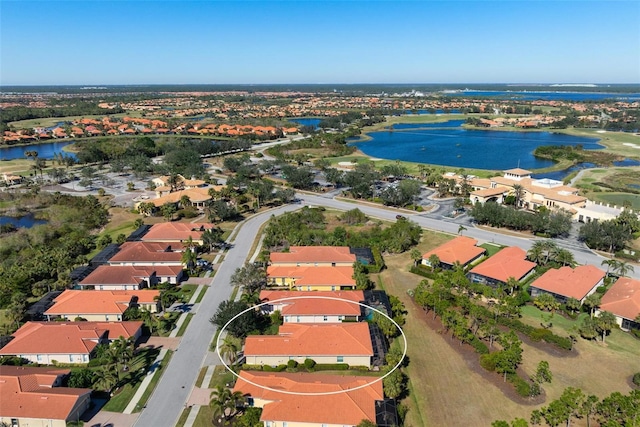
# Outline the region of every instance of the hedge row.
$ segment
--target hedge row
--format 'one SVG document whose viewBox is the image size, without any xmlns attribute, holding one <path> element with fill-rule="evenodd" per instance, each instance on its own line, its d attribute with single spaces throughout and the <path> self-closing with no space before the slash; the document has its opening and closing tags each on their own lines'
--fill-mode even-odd
<svg viewBox="0 0 640 427">
<path fill-rule="evenodd" d="M 341 370 L 347 370 L 351 369 L 358 370 L 368 370 L 368 366 L 363 369 L 363 367 L 351 367 L 345 363 L 338 363 L 334 364 L 315 364 L 311 369 L 314 371 Z M 243 364 L 242 367 L 243 370 L 251 370 L 269 372 L 282 372 L 288 369 L 288 364 L 281 364 L 275 367 L 268 365 L 257 365 Z M 305 367 L 302 363 L 295 366 L 298 369 L 305 369 Z"/>
<path fill-rule="evenodd" d="M 489 350 L 486 344 L 480 340 L 475 334 L 469 343 L 475 349 L 477 353 L 482 354 L 488 354 Z"/>
<path fill-rule="evenodd" d="M 412 266 L 410 270 L 410 272 L 433 280 L 437 279 L 439 277 L 438 273 L 434 272 L 429 268 L 420 266 Z"/>
<path fill-rule="evenodd" d="M 497 322 L 502 325 L 525 334 L 535 342 L 543 340 L 546 342 L 553 344 L 562 349 L 568 350 L 572 350 L 572 340 L 567 337 L 563 337 L 553 334 L 550 330 L 542 328 L 537 328 L 527 325 L 516 319 L 511 319 L 503 317 L 498 317 Z"/>
</svg>

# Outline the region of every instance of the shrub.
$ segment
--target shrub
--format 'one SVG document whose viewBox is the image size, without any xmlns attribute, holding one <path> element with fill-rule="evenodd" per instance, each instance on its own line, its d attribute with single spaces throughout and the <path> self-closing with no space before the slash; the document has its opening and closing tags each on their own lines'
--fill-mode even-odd
<svg viewBox="0 0 640 427">
<path fill-rule="evenodd" d="M 531 396 L 531 387 L 529 383 L 516 374 L 512 373 L 507 375 L 507 379 L 510 383 L 514 385 L 516 390 L 519 395 L 523 397 L 527 397 Z"/>
<path fill-rule="evenodd" d="M 480 364 L 483 368 L 487 370 L 487 371 L 494 372 L 496 368 L 496 364 L 494 355 L 489 353 L 481 355 L 480 360 Z"/>
<path fill-rule="evenodd" d="M 262 366 L 262 370 L 266 372 L 282 372 L 286 370 L 287 369 L 287 365 L 286 364 L 282 364 L 275 367 L 268 365 L 266 365 Z"/>
<path fill-rule="evenodd" d="M 634 374 L 632 380 L 633 384 L 639 387 L 640 387 L 640 372 Z"/>
<path fill-rule="evenodd" d="M 291 368 L 292 369 L 297 367 L 298 366 L 298 362 L 294 360 L 289 360 L 287 363 L 287 368 Z"/>
<path fill-rule="evenodd" d="M 307 371 L 312 371 L 314 368 L 316 364 L 316 362 L 312 359 L 307 358 L 307 359 L 304 360 L 303 365 Z"/>
<path fill-rule="evenodd" d="M 326 370 L 347 370 L 349 369 L 349 365 L 345 363 L 337 363 L 335 364 L 316 364 L 314 368 L 319 371 Z"/>
<path fill-rule="evenodd" d="M 417 266 L 412 266 L 410 270 L 410 272 L 430 279 L 434 279 L 434 280 L 438 278 L 438 274 L 437 274 L 426 267 L 421 265 Z"/>
<path fill-rule="evenodd" d="M 477 353 L 478 353 L 482 355 L 487 354 L 489 354 L 489 350 L 486 344 L 479 339 L 479 338 L 475 336 L 470 340 L 470 345 L 473 346 Z"/>
</svg>

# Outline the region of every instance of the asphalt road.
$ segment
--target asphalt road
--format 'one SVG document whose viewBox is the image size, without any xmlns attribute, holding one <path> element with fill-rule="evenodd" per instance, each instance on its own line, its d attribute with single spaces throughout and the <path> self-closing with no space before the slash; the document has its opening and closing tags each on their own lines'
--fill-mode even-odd
<svg viewBox="0 0 640 427">
<path fill-rule="evenodd" d="M 298 209 L 302 206 L 320 206 L 342 210 L 358 208 L 368 216 L 384 220 L 395 221 L 398 211 L 361 204 L 351 203 L 317 195 L 297 194 L 302 204 L 285 206 L 256 216 L 249 220 L 242 226 L 235 239 L 233 246 L 228 252 L 214 277 L 210 288 L 206 293 L 198 311 L 192 319 L 183 337 L 179 347 L 162 377 L 147 405 L 136 422 L 137 427 L 174 425 L 182 411 L 206 356 L 211 341 L 216 329 L 209 321 L 222 301 L 229 299 L 231 293 L 230 278 L 234 271 L 244 263 L 260 228 L 271 216 Z M 527 251 L 536 239 L 525 238 L 501 234 L 469 226 L 462 234 L 477 239 L 480 243 L 491 242 L 503 245 L 520 247 Z M 426 217 L 419 214 L 408 215 L 402 214 L 424 228 L 445 232 L 454 235 L 458 233 L 459 223 Z M 605 258 L 594 253 L 582 245 L 557 239 L 557 244 L 570 250 L 579 264 L 591 264 L 599 267 Z M 629 274 L 636 278 L 640 278 L 640 271 Z"/>
<path fill-rule="evenodd" d="M 209 347 L 217 328 L 209 322 L 221 302 L 229 299 L 231 293 L 230 278 L 236 268 L 242 266 L 247 258 L 259 229 L 271 216 L 298 209 L 300 205 L 288 205 L 257 215 L 243 224 L 218 269 L 198 309 L 181 340 L 178 350 L 174 354 L 155 390 L 135 424 L 142 427 L 175 425 L 191 392 L 208 351 Z"/>
</svg>

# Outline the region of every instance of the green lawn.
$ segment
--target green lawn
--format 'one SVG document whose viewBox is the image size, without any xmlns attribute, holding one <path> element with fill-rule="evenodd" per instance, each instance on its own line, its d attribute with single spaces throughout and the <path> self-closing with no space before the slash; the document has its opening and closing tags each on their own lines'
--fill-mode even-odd
<svg viewBox="0 0 640 427">
<path fill-rule="evenodd" d="M 194 315 L 193 313 L 188 313 L 186 319 L 182 324 L 180 328 L 177 333 L 177 337 L 182 337 L 188 326 L 191 320 Z"/>
<path fill-rule="evenodd" d="M 204 297 L 206 290 L 207 292 L 208 286 L 203 286 L 198 295 L 196 299 L 195 303 L 200 303 Z"/>
<path fill-rule="evenodd" d="M 490 243 L 486 243 L 479 245 L 479 247 L 485 248 L 487 252 L 487 256 L 490 257 L 494 255 L 498 252 L 506 246 L 504 246 Z"/>
<path fill-rule="evenodd" d="M 133 412 L 140 412 L 146 403 L 153 392 L 163 373 L 164 368 L 168 365 L 173 354 L 174 351 L 168 350 L 160 365 L 156 371 L 153 375 L 153 377 L 145 391 L 143 393 L 140 400 L 136 406 Z"/>
<path fill-rule="evenodd" d="M 106 411 L 122 413 L 127 406 L 139 387 L 140 383 L 134 384 L 136 385 L 127 384 L 115 395 L 105 404 L 102 410 Z"/>
<path fill-rule="evenodd" d="M 588 194 L 588 198 L 622 207 L 625 201 L 630 202 L 633 209 L 640 209 L 640 195 L 636 194 L 615 192 L 611 193 L 597 192 L 593 192 Z"/>
</svg>

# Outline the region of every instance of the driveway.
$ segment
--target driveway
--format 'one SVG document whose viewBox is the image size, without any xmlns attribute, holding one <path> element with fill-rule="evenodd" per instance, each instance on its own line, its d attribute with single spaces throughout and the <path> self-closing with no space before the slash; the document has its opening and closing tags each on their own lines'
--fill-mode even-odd
<svg viewBox="0 0 640 427">
<path fill-rule="evenodd" d="M 85 426 L 90 427 L 132 427 L 135 423 L 139 415 L 140 414 L 126 414 L 113 412 L 101 411 L 88 421 L 84 423 Z"/>
</svg>

